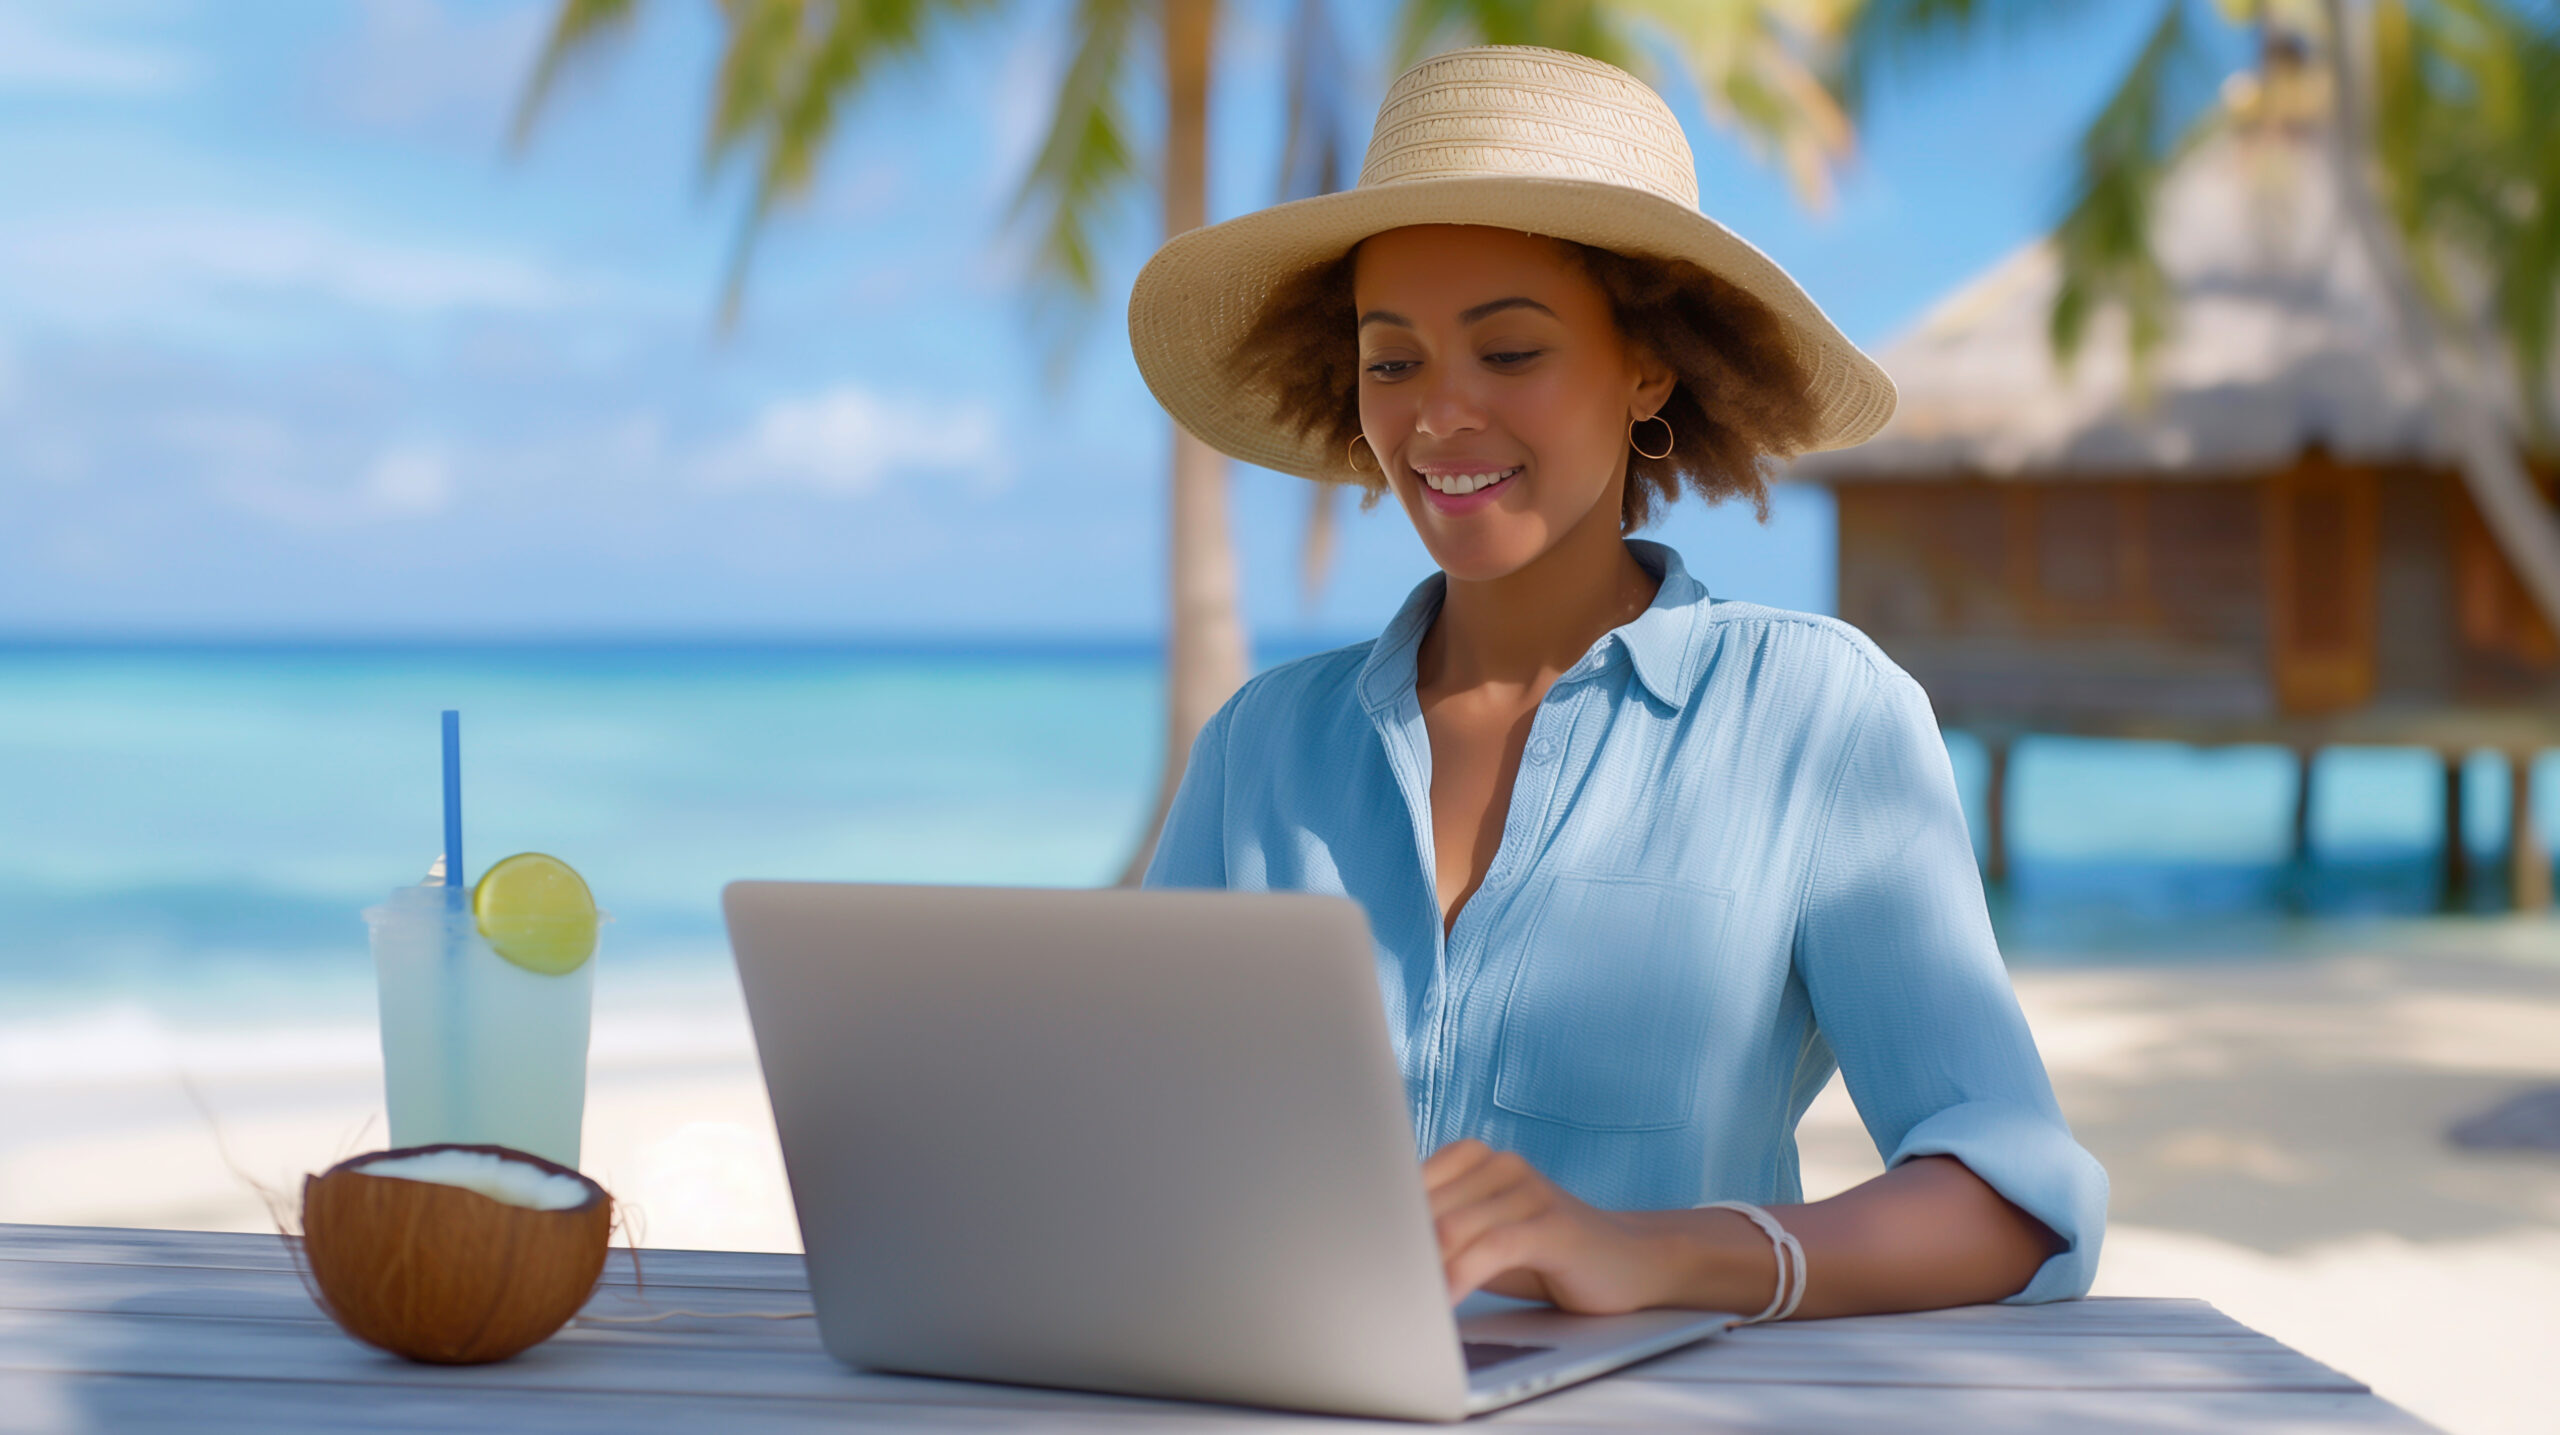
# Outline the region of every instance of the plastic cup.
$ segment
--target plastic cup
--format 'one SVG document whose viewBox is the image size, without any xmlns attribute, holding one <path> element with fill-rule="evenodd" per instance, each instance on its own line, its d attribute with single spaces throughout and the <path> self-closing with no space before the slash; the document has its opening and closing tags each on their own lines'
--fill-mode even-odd
<svg viewBox="0 0 2560 1435">
<path fill-rule="evenodd" d="M 565 975 L 531 971 L 499 955 L 480 934 L 465 887 L 424 885 L 398 888 L 384 904 L 365 910 L 376 969 L 391 1145 L 398 1147 L 445 1142 L 504 1145 L 574 1167 L 578 1164 L 592 1007 L 594 955 Z"/>
</svg>

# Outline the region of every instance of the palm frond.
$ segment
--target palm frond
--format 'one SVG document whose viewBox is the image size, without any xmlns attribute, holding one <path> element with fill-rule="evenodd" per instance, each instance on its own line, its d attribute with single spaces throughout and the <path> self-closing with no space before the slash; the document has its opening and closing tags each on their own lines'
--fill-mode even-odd
<svg viewBox="0 0 2560 1435">
<path fill-rule="evenodd" d="M 735 323 L 749 266 L 766 222 L 781 205 L 804 198 L 832 139 L 840 111 L 885 63 L 918 54 L 936 23 L 988 7 L 992 0 L 724 0 L 734 52 L 740 44 L 771 44 L 777 52 L 740 63 L 757 67 L 757 100 L 730 121 L 730 137 L 712 153 L 715 166 L 739 150 L 755 150 L 753 187 L 724 274 L 719 321 L 724 329 Z M 770 12 L 776 8 L 792 12 L 789 40 L 747 38 L 746 21 L 775 25 Z"/>
<path fill-rule="evenodd" d="M 1838 57 L 1854 6 L 1850 0 L 1617 0 L 1610 9 L 1637 29 L 1650 28 L 1667 41 L 1687 66 L 1715 122 L 1740 133 L 1746 145 L 1760 155 L 1777 157 L 1802 201 L 1819 210 L 1829 205 L 1833 174 L 1854 152 L 1854 125 L 1835 92 Z"/>
<path fill-rule="evenodd" d="M 2379 0 L 2373 14 L 2377 158 L 2384 206 L 2406 239 L 2414 270 L 2437 309 L 2505 350 L 2520 384 L 2529 435 L 2539 446 L 2551 446 L 2560 418 L 2551 411 L 2551 377 L 2560 330 L 2560 103 L 2560 6 L 2492 0 Z M 2455 269 L 2471 279 L 2471 294 L 2455 279 Z"/>
<path fill-rule="evenodd" d="M 2077 354 L 2094 317 L 2111 306 L 2123 310 L 2138 387 L 2146 360 L 2168 333 L 2175 298 L 2152 245 L 2152 224 L 2158 187 L 2179 156 L 2209 130 L 2213 115 L 2192 126 L 2186 122 L 2208 75 L 2189 34 L 2183 5 L 2170 0 L 2129 69 L 2080 140 L 2071 199 L 2051 238 L 2060 265 L 2060 278 L 2049 319 L 2049 335 L 2055 358 L 2067 365 Z"/>
<path fill-rule="evenodd" d="M 628 31 L 636 14 L 637 0 L 562 0 L 531 74 L 521 94 L 510 127 L 510 147 L 520 151 L 529 140 L 532 129 L 566 66 L 610 39 Z"/>
<path fill-rule="evenodd" d="M 1395 39 L 1393 67 L 1400 71 L 1438 49 L 1452 45 L 1478 43 L 1540 45 L 1586 55 L 1633 70 L 1641 63 L 1621 34 L 1608 0 L 1404 0 Z"/>
<path fill-rule="evenodd" d="M 726 37 L 716 74 L 702 158 L 706 180 L 776 106 L 793 67 L 798 63 L 802 31 L 807 21 L 805 0 L 723 0 Z"/>
<path fill-rule="evenodd" d="M 1138 157 L 1121 97 L 1123 70 L 1144 15 L 1143 0 L 1079 0 L 1072 24 L 1077 44 L 1058 86 L 1044 138 L 1019 183 L 1007 214 L 1008 225 L 1029 224 L 1037 238 L 1030 252 L 1033 304 L 1053 318 L 1043 362 L 1044 380 L 1053 391 L 1064 382 L 1076 343 L 1090 321 L 1101 284 L 1098 237 L 1114 203 L 1124 198 L 1139 177 Z"/>
<path fill-rule="evenodd" d="M 992 7 L 1001 0 L 718 0 L 725 33 L 702 155 L 705 182 L 731 162 L 743 160 L 753 169 L 750 193 L 725 266 L 719 312 L 721 328 L 733 326 L 762 228 L 779 206 L 805 197 L 833 138 L 839 113 L 885 63 L 919 53 L 937 24 Z M 565 66 L 630 26 L 638 0 L 560 0 L 548 38 L 518 107 L 515 130 L 520 145 Z"/>
<path fill-rule="evenodd" d="M 1092 298 L 1102 282 L 1095 258 L 1094 234 L 1103 206 L 1137 175 L 1137 149 L 1129 140 L 1129 120 L 1120 103 L 1121 74 L 1140 15 L 1140 0 L 1078 0 L 1074 23 L 1076 47 L 1049 113 L 1049 128 L 1014 194 L 1012 217 L 1017 223 L 1034 213 L 1041 241 L 1034 264 L 1043 278 L 1080 298 Z"/>
</svg>

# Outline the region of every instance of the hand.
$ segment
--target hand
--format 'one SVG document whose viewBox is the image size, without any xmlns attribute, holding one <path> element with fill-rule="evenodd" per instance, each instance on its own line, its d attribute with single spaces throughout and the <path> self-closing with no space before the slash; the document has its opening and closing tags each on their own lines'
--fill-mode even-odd
<svg viewBox="0 0 2560 1435">
<path fill-rule="evenodd" d="M 1566 1311 L 1614 1315 L 1661 1303 L 1672 1288 L 1670 1252 L 1648 1213 L 1604 1211 L 1586 1204 L 1544 1177 L 1522 1156 L 1469 1138 L 1442 1147 L 1425 1160 L 1422 1169 L 1453 1305 L 1478 1288 L 1521 1299 L 1545 1300 Z"/>
</svg>

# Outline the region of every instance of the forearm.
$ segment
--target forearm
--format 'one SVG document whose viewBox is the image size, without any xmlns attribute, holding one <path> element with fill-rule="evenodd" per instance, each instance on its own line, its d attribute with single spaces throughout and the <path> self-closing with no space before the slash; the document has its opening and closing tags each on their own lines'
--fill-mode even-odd
<svg viewBox="0 0 2560 1435">
<path fill-rule="evenodd" d="M 1924 1309 L 1996 1301 L 2018 1292 L 2063 1244 L 2047 1227 L 2005 1199 L 1952 1156 L 1917 1157 L 1859 1186 L 1823 1201 L 1767 1208 L 1804 1248 L 1809 1279 L 1796 1319 Z M 1642 1225 L 1664 1245 L 1665 1294 L 1653 1304 L 1755 1312 L 1768 1305 L 1776 1280 L 1776 1261 L 1768 1238 L 1743 1215 L 1726 1209 L 1641 1212 Z"/>
</svg>

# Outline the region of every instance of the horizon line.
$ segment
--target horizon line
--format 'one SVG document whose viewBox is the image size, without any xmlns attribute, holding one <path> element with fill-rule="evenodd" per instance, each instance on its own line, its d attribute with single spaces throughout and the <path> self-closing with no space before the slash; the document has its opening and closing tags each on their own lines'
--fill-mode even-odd
<svg viewBox="0 0 2560 1435">
<path fill-rule="evenodd" d="M 0 654 L 100 650 L 380 650 L 384 651 L 725 649 L 900 653 L 1062 653 L 1161 654 L 1169 637 L 1160 631 L 1061 632 L 974 630 L 944 632 L 735 629 L 612 630 L 532 632 L 432 633 L 413 630 L 303 632 L 249 631 L 94 630 L 0 631 Z M 1307 654 L 1365 641 L 1377 634 L 1287 628 L 1248 638 L 1248 644 Z"/>
</svg>

